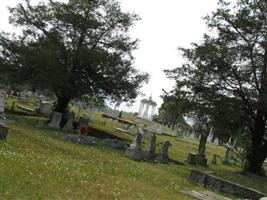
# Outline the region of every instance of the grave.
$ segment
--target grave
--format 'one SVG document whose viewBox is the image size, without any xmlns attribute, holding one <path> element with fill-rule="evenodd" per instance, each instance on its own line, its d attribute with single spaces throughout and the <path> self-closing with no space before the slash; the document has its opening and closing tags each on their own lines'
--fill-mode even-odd
<svg viewBox="0 0 267 200">
<path fill-rule="evenodd" d="M 257 200 L 265 196 L 264 194 L 258 191 L 251 188 L 240 185 L 217 177 L 213 174 L 209 172 L 205 172 L 193 170 L 191 173 L 190 177 L 190 181 L 193 183 L 202 185 L 202 186 L 211 188 L 223 193 L 236 196 L 236 197 L 241 198 L 249 199 L 253 200 Z"/>
<path fill-rule="evenodd" d="M 41 101 L 38 112 L 39 112 L 40 116 L 41 115 L 49 116 L 50 115 L 52 111 L 52 107 L 50 103 L 49 102 Z"/>
<path fill-rule="evenodd" d="M 50 123 L 48 125 L 49 127 L 57 129 L 60 129 L 60 124 L 62 117 L 62 113 L 57 112 L 53 112 L 52 114 Z"/>
<path fill-rule="evenodd" d="M 69 134 L 65 136 L 65 138 L 66 140 L 71 142 L 74 143 L 88 145 L 96 144 L 95 137 L 89 136 L 85 136 L 73 134 Z"/>
<path fill-rule="evenodd" d="M 133 160 L 138 160 L 136 161 L 142 160 L 142 153 L 141 144 L 143 136 L 142 135 L 140 131 L 138 130 L 134 139 L 131 145 L 126 149 L 125 154 L 127 157 Z"/>
<path fill-rule="evenodd" d="M 73 128 L 73 124 L 75 116 L 73 112 L 69 112 L 71 113 L 68 113 L 68 116 L 67 123 L 64 125 L 63 130 L 66 131 L 72 132 L 74 129 Z"/>
<path fill-rule="evenodd" d="M 127 143 L 121 140 L 117 139 L 105 138 L 107 139 L 104 139 L 102 143 L 106 146 L 110 147 L 111 148 L 119 150 L 123 150 L 127 148 Z"/>
<path fill-rule="evenodd" d="M 143 153 L 143 156 L 144 160 L 149 161 L 154 161 L 156 156 L 155 152 L 156 146 L 156 136 L 157 135 L 154 134 L 150 135 L 150 136 L 148 140 L 148 142 Z"/>
<path fill-rule="evenodd" d="M 169 161 L 169 159 L 168 150 L 171 145 L 172 144 L 168 141 L 165 141 L 160 143 L 161 144 L 161 148 L 158 156 L 158 162 L 167 164 Z"/>
<path fill-rule="evenodd" d="M 227 198 L 210 191 L 196 191 L 192 190 L 194 191 L 181 191 L 181 193 L 188 195 L 195 198 L 195 199 L 202 200 L 232 200 L 228 198 Z"/>
</svg>

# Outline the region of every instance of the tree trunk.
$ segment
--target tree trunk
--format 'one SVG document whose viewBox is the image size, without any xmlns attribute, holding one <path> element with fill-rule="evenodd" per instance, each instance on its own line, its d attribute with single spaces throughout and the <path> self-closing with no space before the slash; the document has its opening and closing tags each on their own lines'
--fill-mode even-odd
<svg viewBox="0 0 267 200">
<path fill-rule="evenodd" d="M 265 173 L 263 167 L 263 163 L 266 158 L 267 154 L 267 145 L 266 140 L 264 144 L 264 140 L 265 126 L 265 121 L 263 120 L 257 120 L 255 127 L 251 132 L 251 144 L 249 149 L 247 153 L 246 160 L 244 168 L 244 173 L 251 173 L 259 175 L 264 175 Z"/>
<path fill-rule="evenodd" d="M 66 96 L 57 96 L 57 103 L 54 110 L 56 112 L 62 113 L 62 118 L 60 123 L 60 127 L 63 127 L 67 121 L 68 106 L 71 99 L 70 97 Z"/>
<path fill-rule="evenodd" d="M 61 113 L 64 115 L 66 113 L 67 113 L 68 110 L 67 109 L 69 103 L 71 99 L 72 98 L 66 97 L 57 97 L 57 103 L 55 107 L 54 111 Z"/>
</svg>

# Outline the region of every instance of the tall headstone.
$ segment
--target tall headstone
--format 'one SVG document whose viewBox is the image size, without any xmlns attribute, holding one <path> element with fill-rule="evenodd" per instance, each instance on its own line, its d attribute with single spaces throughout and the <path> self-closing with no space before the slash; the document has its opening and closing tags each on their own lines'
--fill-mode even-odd
<svg viewBox="0 0 267 200">
<path fill-rule="evenodd" d="M 53 112 L 52 114 L 50 123 L 47 125 L 53 128 L 58 129 L 60 128 L 60 124 L 62 117 L 62 113 L 57 112 Z"/>
<path fill-rule="evenodd" d="M 66 131 L 72 132 L 73 130 L 73 124 L 75 116 L 73 112 L 70 112 L 68 115 L 67 123 L 65 124 L 63 130 Z"/>
<path fill-rule="evenodd" d="M 126 149 L 125 154 L 127 157 L 133 160 L 141 160 L 142 158 L 142 153 L 141 144 L 143 136 L 142 135 L 140 131 L 138 130 L 134 139 L 131 145 Z"/>
<path fill-rule="evenodd" d="M 161 144 L 161 148 L 159 153 L 158 160 L 160 163 L 166 163 L 166 165 L 169 161 L 169 159 L 168 150 L 171 145 L 172 144 L 168 141 L 165 141 L 160 143 Z"/>
<path fill-rule="evenodd" d="M 155 134 L 151 134 L 149 138 L 148 142 L 146 146 L 143 154 L 144 156 L 144 160 L 150 161 L 154 161 L 154 160 L 156 156 L 155 152 L 156 146 L 156 136 Z"/>
<path fill-rule="evenodd" d="M 208 135 L 204 134 L 201 134 L 201 136 L 198 150 L 197 163 L 198 164 L 199 164 L 203 166 L 207 166 L 206 151 L 206 147 L 207 139 Z"/>
</svg>

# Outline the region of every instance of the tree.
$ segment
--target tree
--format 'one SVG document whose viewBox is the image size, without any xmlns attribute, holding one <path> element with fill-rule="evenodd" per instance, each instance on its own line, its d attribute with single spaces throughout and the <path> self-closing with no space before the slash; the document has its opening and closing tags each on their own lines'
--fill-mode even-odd
<svg viewBox="0 0 267 200">
<path fill-rule="evenodd" d="M 264 172 L 262 165 L 267 156 L 266 122 L 267 116 L 267 14 L 267 5 L 265 1 L 259 0 L 238 0 L 234 5 L 224 0 L 220 0 L 218 9 L 210 15 L 205 18 L 209 27 L 213 31 L 211 35 L 204 34 L 203 41 L 199 44 L 193 43 L 191 49 L 180 48 L 187 61 L 182 67 L 167 71 L 168 76 L 177 81 L 177 88 L 188 92 L 190 98 L 195 97 L 200 102 L 204 102 L 209 105 L 210 111 L 206 111 L 208 115 L 226 122 L 233 125 L 238 119 L 243 120 L 236 126 L 245 129 L 248 133 L 250 144 L 246 153 L 246 161 L 244 171 L 257 174 L 263 174 Z M 234 111 L 233 117 L 225 118 L 220 117 L 220 113 L 229 113 Z M 222 114 L 226 117 L 231 115 Z"/>
<path fill-rule="evenodd" d="M 182 94 L 177 91 L 176 92 L 174 91 L 170 94 L 165 91 L 164 90 L 164 95 L 160 96 L 163 100 L 163 102 L 159 110 L 159 118 L 158 120 L 165 125 L 166 125 L 171 128 L 174 129 L 174 126 L 178 125 L 181 127 L 187 127 L 188 125 L 185 121 L 184 116 L 183 116 L 185 108 L 185 104 L 187 104 L 188 103 L 186 99 L 183 98 Z"/>
<path fill-rule="evenodd" d="M 16 37 L 11 37 L 10 35 L 2 33 L 0 37 L 0 65 L 2 72 L 7 74 L 9 78 L 12 82 L 17 82 L 28 83 L 43 88 L 47 88 L 53 91 L 57 98 L 57 102 L 55 111 L 64 113 L 71 99 L 81 97 L 85 95 L 100 99 L 107 98 L 123 101 L 133 100 L 136 97 L 141 86 L 148 77 L 147 73 L 141 73 L 132 66 L 132 51 L 137 48 L 137 41 L 130 38 L 128 33 L 135 21 L 139 19 L 137 15 L 129 13 L 122 12 L 119 3 L 115 0 L 70 0 L 66 3 L 51 0 L 36 5 L 32 5 L 29 0 L 25 0 L 24 4 L 19 4 L 15 7 L 10 9 L 11 16 L 9 21 L 14 25 L 22 28 L 22 34 Z"/>
</svg>

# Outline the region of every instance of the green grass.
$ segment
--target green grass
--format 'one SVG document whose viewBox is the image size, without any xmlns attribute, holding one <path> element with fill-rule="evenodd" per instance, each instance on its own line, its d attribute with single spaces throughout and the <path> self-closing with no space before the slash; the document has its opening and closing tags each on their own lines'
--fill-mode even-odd
<svg viewBox="0 0 267 200">
<path fill-rule="evenodd" d="M 241 169 L 237 167 L 230 167 L 222 165 L 213 165 L 209 162 L 209 168 L 191 166 L 189 165 L 183 166 L 172 164 L 159 164 L 131 161 L 124 156 L 123 152 L 110 149 L 101 145 L 101 140 L 97 139 L 97 144 L 93 146 L 87 146 L 70 143 L 64 140 L 64 133 L 45 128 L 38 129 L 34 125 L 38 117 L 28 117 L 14 116 L 20 120 L 24 120 L 24 124 L 10 126 L 10 132 L 6 141 L 0 144 L 0 198 L 7 199 L 192 199 L 179 192 L 181 190 L 195 190 L 204 189 L 190 183 L 188 178 L 192 169 L 211 170 L 221 174 L 226 173 L 229 179 L 236 177 L 236 173 Z M 168 139 L 172 144 L 170 151 L 170 158 L 181 161 L 185 160 L 188 152 L 197 152 L 197 142 L 160 136 L 156 143 Z M 267 193 L 267 189 L 261 180 L 254 185 L 255 179 L 246 177 L 238 176 L 237 181 L 245 184 Z M 223 156 L 225 151 L 224 148 L 212 145 L 208 145 L 207 152 L 208 159 L 211 160 L 212 154 L 216 153 Z M 101 128 L 107 131 L 115 129 L 111 122 L 106 126 Z M 120 134 L 127 139 L 133 139 L 130 135 Z M 102 127 L 100 124 L 95 123 L 94 126 Z"/>
</svg>

